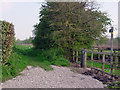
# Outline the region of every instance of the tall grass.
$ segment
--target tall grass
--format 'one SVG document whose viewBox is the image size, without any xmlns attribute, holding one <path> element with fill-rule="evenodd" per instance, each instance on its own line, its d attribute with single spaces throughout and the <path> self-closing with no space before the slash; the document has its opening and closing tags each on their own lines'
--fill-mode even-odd
<svg viewBox="0 0 120 90">
<path fill-rule="evenodd" d="M 2 81 L 4 81 L 16 76 L 19 75 L 19 71 L 20 72 L 26 68 L 27 64 L 27 57 L 22 55 L 20 55 L 14 52 L 13 54 L 13 51 L 10 57 L 9 56 L 8 62 L 6 66 L 2 65 Z"/>
<path fill-rule="evenodd" d="M 64 50 L 60 48 L 53 48 L 46 50 L 41 50 L 32 48 L 34 47 L 21 45 L 17 45 L 13 47 L 13 52 L 12 52 L 10 57 L 9 58 L 8 62 L 6 66 L 2 66 L 2 81 L 5 81 L 13 77 L 15 77 L 20 74 L 18 73 L 22 71 L 29 65 L 30 65 L 34 67 L 37 66 L 39 66 L 44 69 L 48 71 L 49 70 L 53 70 L 53 67 L 52 69 L 51 65 L 64 66 L 69 66 L 70 64 L 70 62 L 66 59 L 64 57 Z"/>
</svg>

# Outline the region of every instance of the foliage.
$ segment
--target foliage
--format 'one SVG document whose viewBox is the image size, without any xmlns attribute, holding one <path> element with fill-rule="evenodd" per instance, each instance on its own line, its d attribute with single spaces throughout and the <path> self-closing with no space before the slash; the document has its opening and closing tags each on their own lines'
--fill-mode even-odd
<svg viewBox="0 0 120 90">
<path fill-rule="evenodd" d="M 23 44 L 31 44 L 33 39 L 33 37 L 29 37 L 29 38 L 22 41 Z"/>
<path fill-rule="evenodd" d="M 70 64 L 70 62 L 64 58 L 63 53 L 64 55 L 64 53 L 63 49 L 58 48 L 54 49 L 56 48 L 52 48 L 48 50 L 44 50 L 34 49 L 34 48 L 30 46 L 21 45 L 17 45 L 13 47 L 13 49 L 12 53 L 9 58 L 8 61 L 7 66 L 4 66 L 3 64 L 2 69 L 2 80 L 3 82 L 9 79 L 17 76 L 18 74 L 19 76 L 19 72 L 23 71 L 28 65 L 35 67 L 35 66 L 39 66 L 44 69 L 48 71 L 49 70 L 53 70 L 53 68 L 49 65 L 65 66 L 69 66 Z"/>
<path fill-rule="evenodd" d="M 101 40 L 97 40 L 95 44 L 98 45 L 110 45 L 110 40 L 112 39 L 105 37 L 107 36 L 103 37 L 102 38 Z M 114 39 L 113 37 L 113 45 L 115 46 L 119 46 L 119 40 L 120 38 L 119 37 L 115 37 Z"/>
<path fill-rule="evenodd" d="M 93 2 L 72 2 L 47 2 L 46 4 L 42 6 L 42 10 L 40 12 L 40 20 L 39 24 L 35 25 L 35 29 L 34 31 L 35 37 L 33 41 L 35 47 L 42 49 L 58 46 L 65 49 L 77 49 L 81 48 L 90 47 L 96 39 L 96 38 L 100 38 L 104 36 L 103 35 L 107 30 L 106 31 L 106 26 L 110 24 L 110 19 L 108 18 L 106 13 L 102 13 L 97 7 L 94 6 L 97 5 Z"/>
<path fill-rule="evenodd" d="M 15 38 L 15 44 L 20 45 L 18 44 L 22 44 L 22 41 L 19 39 L 16 40 Z"/>
<path fill-rule="evenodd" d="M 4 81 L 16 76 L 19 75 L 19 71 L 20 72 L 26 68 L 27 64 L 27 59 L 29 59 L 25 56 L 20 54 L 18 54 L 14 52 L 13 54 L 13 51 L 8 60 L 7 66 L 3 65 L 2 66 L 2 81 Z"/>
<path fill-rule="evenodd" d="M 41 18 L 40 21 L 41 23 L 38 24 L 34 26 L 35 28 L 35 30 L 33 31 L 35 35 L 35 37 L 33 41 L 34 46 L 39 49 L 43 49 L 50 48 L 51 42 L 50 33 L 51 33 L 49 25 L 49 19 L 45 18 Z M 42 11 L 41 10 L 41 12 L 42 12 Z"/>
<path fill-rule="evenodd" d="M 4 65 L 7 61 L 7 60 L 9 57 L 12 50 L 12 47 L 14 43 L 14 28 L 13 24 L 10 23 L 5 21 L 0 21 L 0 25 L 1 29 L 0 33 L 2 33 L 2 63 L 4 63 Z"/>
<path fill-rule="evenodd" d="M 22 40 L 19 39 L 15 40 L 15 41 L 17 45 L 22 44 L 32 44 L 33 37 L 29 37 L 28 39 Z"/>
<path fill-rule="evenodd" d="M 115 37 L 117 38 L 113 38 L 113 42 L 115 46 L 118 46 L 120 39 L 119 37 Z"/>
<path fill-rule="evenodd" d="M 110 44 L 110 40 L 111 39 L 107 38 L 107 36 L 104 36 L 99 39 L 96 39 L 95 43 L 93 44 L 98 45 L 110 45 L 109 42 Z"/>
</svg>

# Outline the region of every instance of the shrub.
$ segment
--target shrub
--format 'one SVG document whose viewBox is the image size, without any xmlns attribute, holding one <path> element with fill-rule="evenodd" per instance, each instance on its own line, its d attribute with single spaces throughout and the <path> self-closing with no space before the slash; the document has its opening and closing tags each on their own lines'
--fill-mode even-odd
<svg viewBox="0 0 120 90">
<path fill-rule="evenodd" d="M 12 50 L 12 47 L 14 43 L 14 25 L 8 22 L 4 21 L 0 21 L 0 25 L 1 29 L 0 33 L 2 34 L 2 63 L 5 64 L 6 64 Z"/>
</svg>

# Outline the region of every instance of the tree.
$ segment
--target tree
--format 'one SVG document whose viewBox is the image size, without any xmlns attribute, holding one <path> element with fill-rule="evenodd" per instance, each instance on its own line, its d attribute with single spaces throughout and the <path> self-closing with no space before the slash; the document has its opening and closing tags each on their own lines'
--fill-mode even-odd
<svg viewBox="0 0 120 90">
<path fill-rule="evenodd" d="M 50 47 L 54 45 L 55 46 L 61 47 L 65 49 L 77 49 L 82 48 L 89 47 L 93 44 L 96 39 L 96 38 L 100 38 L 103 37 L 103 36 L 107 30 L 106 31 L 106 26 L 110 24 L 110 19 L 108 18 L 106 13 L 102 13 L 95 5 L 97 5 L 93 2 L 47 2 L 45 6 L 44 4 L 42 7 L 42 9 L 40 12 L 40 22 L 35 27 L 34 34 L 35 32 L 35 37 L 33 41 L 36 47 L 45 48 Z"/>
<path fill-rule="evenodd" d="M 97 39 L 96 40 L 94 44 L 97 45 L 109 45 L 110 41 L 110 40 L 107 36 L 103 36 L 102 38 L 101 36 L 99 40 L 99 38 Z"/>
<path fill-rule="evenodd" d="M 16 39 L 18 40 L 15 40 L 16 44 L 22 44 L 22 41 L 20 39 Z"/>
<path fill-rule="evenodd" d="M 29 37 L 29 38 L 21 41 L 23 45 L 24 44 L 31 44 L 33 39 L 33 37 Z"/>
<path fill-rule="evenodd" d="M 50 28 L 49 24 L 50 26 L 49 20 L 50 22 L 50 17 L 46 17 L 46 16 L 48 13 L 47 9 L 44 7 L 48 7 L 46 5 L 42 5 L 42 9 L 41 7 L 42 10 L 40 12 L 40 20 L 39 24 L 34 25 L 35 29 L 33 32 L 35 36 L 33 42 L 33 43 L 36 48 L 43 49 L 49 48 L 51 45 L 51 37 L 50 36 L 51 32 Z"/>
</svg>

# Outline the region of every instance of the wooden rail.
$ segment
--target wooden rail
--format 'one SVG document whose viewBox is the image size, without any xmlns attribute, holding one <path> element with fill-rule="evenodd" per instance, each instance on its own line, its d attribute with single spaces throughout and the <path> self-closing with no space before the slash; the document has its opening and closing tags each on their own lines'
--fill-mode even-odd
<svg viewBox="0 0 120 90">
<path fill-rule="evenodd" d="M 88 52 L 96 54 L 100 54 L 111 55 L 110 53 L 102 52 L 98 52 L 90 51 L 86 51 L 84 52 Z"/>
<path fill-rule="evenodd" d="M 102 75 L 107 74 L 112 76 L 110 77 L 116 76 L 120 77 L 118 74 L 118 68 L 119 64 L 118 66 L 119 63 L 119 59 L 118 61 L 119 56 L 118 53 L 117 53 L 114 51 L 113 55 L 115 59 L 114 63 L 113 63 L 115 71 L 115 75 L 112 74 L 114 73 L 111 74 L 104 71 L 105 69 L 105 64 L 110 65 L 111 65 L 111 64 L 105 61 L 105 56 L 107 55 L 111 55 L 111 53 L 106 53 L 103 48 L 101 53 L 99 49 L 98 52 L 94 52 L 93 50 L 95 49 L 91 49 L 91 52 L 90 49 L 83 49 L 81 50 L 73 50 L 73 62 L 74 60 L 77 64 L 80 57 L 81 63 L 80 62 L 81 66 L 81 67 L 86 69 L 87 67 L 87 54 L 88 52 L 91 53 L 91 70 L 94 69 L 96 70 L 98 69 L 93 67 L 93 62 L 95 62 L 93 61 L 98 62 L 102 64 L 102 70 L 98 70 L 100 69 L 97 70 L 101 72 L 104 74 Z M 98 57 L 100 60 L 100 56 L 99 55 L 102 54 L 102 60 L 100 61 L 94 60 L 94 54 L 98 54 Z M 79 57 L 79 52 L 81 52 L 81 54 Z"/>
</svg>

